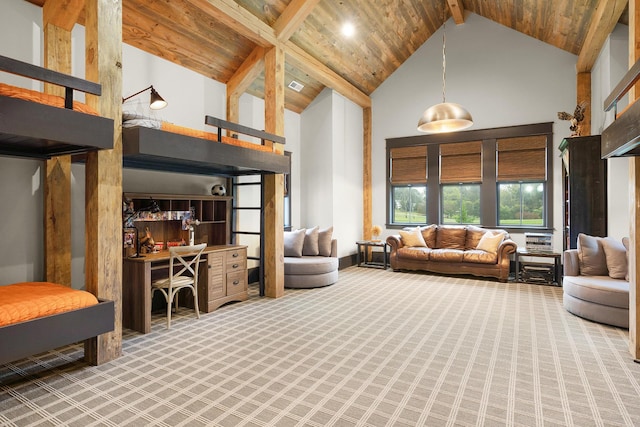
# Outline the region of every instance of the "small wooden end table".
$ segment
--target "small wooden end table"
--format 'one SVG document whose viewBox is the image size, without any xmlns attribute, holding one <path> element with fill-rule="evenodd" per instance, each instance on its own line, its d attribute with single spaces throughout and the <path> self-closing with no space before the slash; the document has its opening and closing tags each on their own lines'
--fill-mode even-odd
<svg viewBox="0 0 640 427">
<path fill-rule="evenodd" d="M 389 265 L 389 252 L 390 246 L 386 241 L 380 240 L 370 241 L 372 240 L 362 240 L 356 242 L 357 246 L 357 266 L 364 267 L 387 269 Z M 374 262 L 369 254 L 370 253 L 369 249 L 374 247 L 382 248 L 383 258 L 383 262 Z"/>
</svg>

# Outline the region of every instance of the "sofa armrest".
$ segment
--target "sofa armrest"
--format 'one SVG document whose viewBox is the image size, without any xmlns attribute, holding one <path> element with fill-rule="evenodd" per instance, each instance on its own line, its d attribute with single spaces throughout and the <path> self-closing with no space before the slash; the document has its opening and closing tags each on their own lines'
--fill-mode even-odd
<svg viewBox="0 0 640 427">
<path fill-rule="evenodd" d="M 401 235 L 392 235 L 387 237 L 386 241 L 390 246 L 391 251 L 392 253 L 403 247 L 404 245 L 400 236 Z"/>
<path fill-rule="evenodd" d="M 578 249 L 569 249 L 564 251 L 563 264 L 563 275 L 568 276 L 580 276 L 579 266 Z"/>
<path fill-rule="evenodd" d="M 337 239 L 332 239 L 331 244 L 331 252 L 330 256 L 335 258 L 338 257 Z"/>
<path fill-rule="evenodd" d="M 509 238 L 508 239 L 504 239 L 497 249 L 497 258 L 499 263 L 504 259 L 510 259 L 510 255 L 516 252 L 517 248 L 517 244 Z"/>
</svg>

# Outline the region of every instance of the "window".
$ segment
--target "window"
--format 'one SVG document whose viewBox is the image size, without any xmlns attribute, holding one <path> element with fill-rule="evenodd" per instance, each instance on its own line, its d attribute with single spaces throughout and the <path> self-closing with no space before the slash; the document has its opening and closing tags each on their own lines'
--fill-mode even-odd
<svg viewBox="0 0 640 427">
<path fill-rule="evenodd" d="M 553 134 L 553 122 L 439 134 L 431 134 L 387 139 L 387 227 L 400 228 L 409 224 L 420 225 L 432 223 L 453 224 L 475 224 L 487 227 L 500 227 L 515 232 L 553 230 L 553 154 L 552 150 Z"/>
<path fill-rule="evenodd" d="M 442 209 L 441 222 L 444 224 L 481 224 L 480 212 L 480 185 L 476 184 L 458 184 L 454 185 L 442 185 Z"/>
<path fill-rule="evenodd" d="M 547 137 L 543 135 L 501 139 L 496 142 L 497 160 L 497 174 L 499 201 L 498 218 L 498 225 L 513 227 L 543 227 L 545 223 L 545 203 L 546 157 Z"/>
<path fill-rule="evenodd" d="M 415 147 L 404 147 L 390 150 L 390 179 L 392 195 L 390 200 L 391 208 L 391 222 L 398 224 L 426 224 L 427 178 L 427 146 L 417 146 Z"/>
<path fill-rule="evenodd" d="M 444 144 L 439 145 L 440 153 L 440 166 L 441 202 L 442 210 L 439 221 L 444 224 L 481 224 L 480 204 L 481 196 L 480 187 L 478 183 L 482 182 L 482 140 L 469 142 Z"/>
<path fill-rule="evenodd" d="M 425 185 L 417 186 L 407 185 L 405 186 L 393 186 L 393 194 L 392 198 L 393 208 L 393 215 L 392 222 L 399 224 L 426 224 L 426 207 L 427 193 Z"/>
</svg>

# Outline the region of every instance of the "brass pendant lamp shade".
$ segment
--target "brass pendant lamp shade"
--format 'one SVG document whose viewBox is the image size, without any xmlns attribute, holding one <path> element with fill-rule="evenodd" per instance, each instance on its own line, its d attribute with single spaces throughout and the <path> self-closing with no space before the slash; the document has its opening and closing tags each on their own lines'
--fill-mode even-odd
<svg viewBox="0 0 640 427">
<path fill-rule="evenodd" d="M 471 114 L 461 105 L 454 103 L 446 102 L 446 27 L 446 16 L 443 25 L 443 47 L 442 51 L 443 59 L 443 87 L 442 94 L 443 102 L 430 107 L 424 112 L 419 120 L 417 128 L 418 131 L 429 133 L 442 133 L 458 131 L 465 129 L 473 125 L 473 120 Z"/>
</svg>

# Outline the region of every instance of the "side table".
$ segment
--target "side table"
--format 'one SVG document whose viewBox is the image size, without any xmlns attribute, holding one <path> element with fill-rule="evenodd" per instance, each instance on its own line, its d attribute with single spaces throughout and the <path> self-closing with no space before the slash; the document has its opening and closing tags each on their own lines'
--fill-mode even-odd
<svg viewBox="0 0 640 427">
<path fill-rule="evenodd" d="M 525 283 L 541 283 L 553 285 L 562 286 L 561 281 L 561 254 L 554 252 L 529 251 L 521 248 L 515 252 L 515 281 Z M 520 257 L 545 258 L 553 258 L 553 264 L 549 263 L 529 262 L 521 262 Z"/>
<path fill-rule="evenodd" d="M 373 241 L 363 240 L 356 242 L 357 246 L 357 266 L 362 267 L 367 267 L 387 269 L 389 264 L 389 254 L 390 246 L 384 241 Z M 369 254 L 369 249 L 375 247 L 382 248 L 383 256 L 383 262 L 374 262 Z"/>
</svg>

